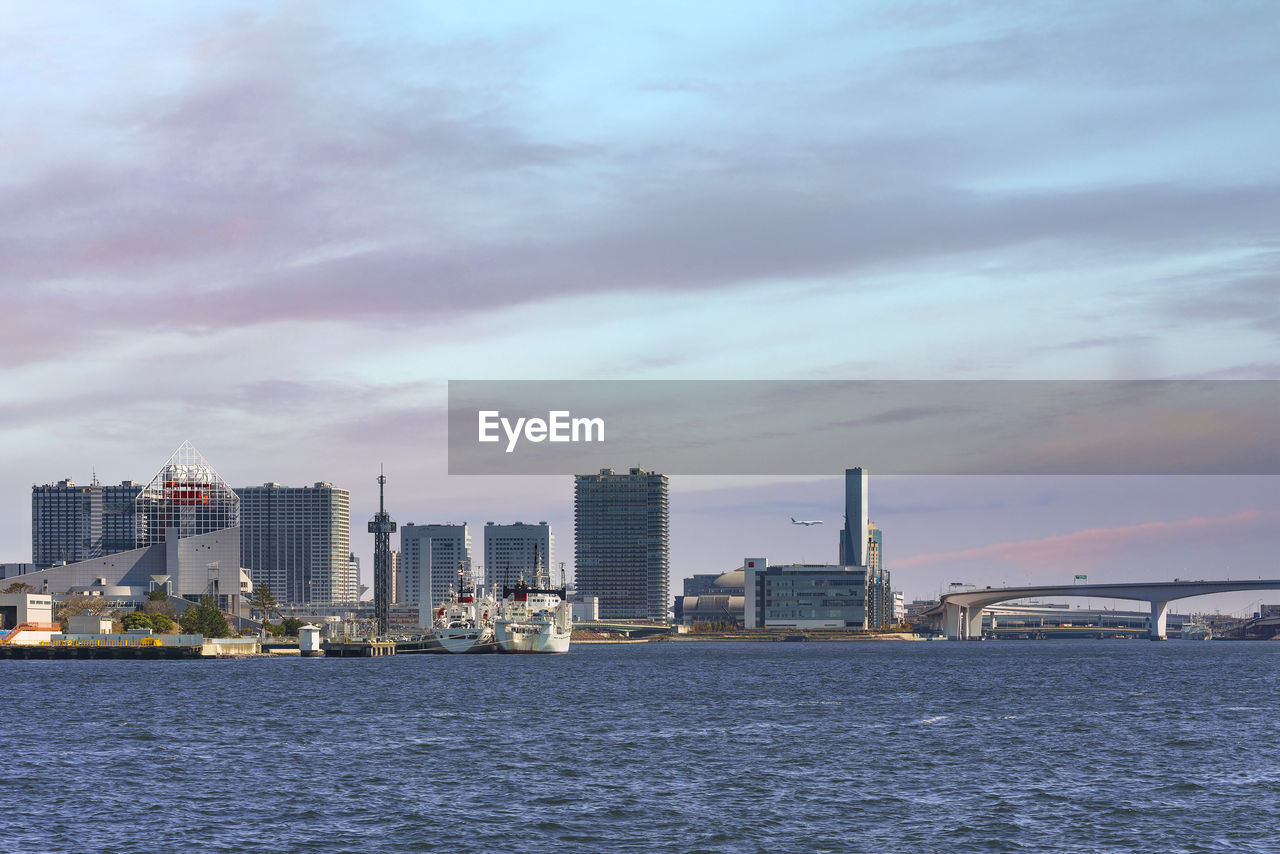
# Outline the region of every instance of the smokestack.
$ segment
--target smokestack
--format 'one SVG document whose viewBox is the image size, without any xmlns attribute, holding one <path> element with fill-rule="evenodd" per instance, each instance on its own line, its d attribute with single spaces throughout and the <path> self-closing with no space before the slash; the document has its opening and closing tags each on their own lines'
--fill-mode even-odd
<svg viewBox="0 0 1280 854">
<path fill-rule="evenodd" d="M 868 529 L 867 474 L 862 467 L 846 469 L 845 523 L 840 538 L 839 559 L 841 565 L 867 566 Z"/>
</svg>

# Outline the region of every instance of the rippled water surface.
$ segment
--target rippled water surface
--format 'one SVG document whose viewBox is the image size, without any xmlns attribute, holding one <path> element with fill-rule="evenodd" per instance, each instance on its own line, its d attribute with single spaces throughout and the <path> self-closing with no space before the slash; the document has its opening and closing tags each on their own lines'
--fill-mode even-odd
<svg viewBox="0 0 1280 854">
<path fill-rule="evenodd" d="M 971 643 L 670 643 L 575 647 L 569 655 L 164 662 L 108 661 L 0 661 L 5 713 L 0 790 L 0 851 L 866 851 L 1277 851 L 1280 847 L 1280 742 L 1275 710 L 1280 684 L 1280 643 L 1081 641 Z"/>
</svg>

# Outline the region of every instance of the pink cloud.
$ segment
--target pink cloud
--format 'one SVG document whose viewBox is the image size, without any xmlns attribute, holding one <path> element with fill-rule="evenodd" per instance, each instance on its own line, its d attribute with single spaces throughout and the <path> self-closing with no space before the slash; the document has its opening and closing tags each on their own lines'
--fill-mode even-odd
<svg viewBox="0 0 1280 854">
<path fill-rule="evenodd" d="M 1162 544 L 1170 540 L 1207 529 L 1219 534 L 1226 526 L 1242 526 L 1280 519 L 1280 511 L 1261 511 L 1249 509 L 1231 515 L 1212 517 L 1200 516 L 1174 521 L 1157 521 L 1103 528 L 1092 528 L 1034 539 L 1004 541 L 960 550 L 919 554 L 894 561 L 893 569 L 905 569 L 977 559 L 993 560 L 1025 566 L 1049 566 L 1065 561 L 1080 561 L 1106 557 L 1121 549 L 1146 543 Z"/>
</svg>

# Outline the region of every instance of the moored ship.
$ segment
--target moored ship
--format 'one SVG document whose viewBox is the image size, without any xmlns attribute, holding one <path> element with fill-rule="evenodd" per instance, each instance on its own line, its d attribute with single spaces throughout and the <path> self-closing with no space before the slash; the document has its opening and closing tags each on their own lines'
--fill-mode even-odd
<svg viewBox="0 0 1280 854">
<path fill-rule="evenodd" d="M 457 593 L 451 588 L 445 601 L 438 610 L 431 636 L 446 653 L 483 653 L 492 652 L 496 649 L 494 625 L 497 604 L 491 597 L 479 597 L 473 586 L 459 570 L 459 588 Z"/>
<path fill-rule="evenodd" d="M 549 580 L 539 566 L 535 579 L 535 586 L 529 587 L 522 577 L 514 587 L 504 585 L 501 616 L 493 624 L 498 651 L 504 653 L 563 653 L 568 651 L 572 630 L 572 611 L 564 587 L 551 588 Z"/>
</svg>

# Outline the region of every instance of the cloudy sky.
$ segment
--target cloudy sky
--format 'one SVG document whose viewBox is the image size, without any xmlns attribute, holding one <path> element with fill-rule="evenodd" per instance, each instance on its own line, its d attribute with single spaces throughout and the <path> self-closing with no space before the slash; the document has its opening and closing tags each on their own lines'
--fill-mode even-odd
<svg viewBox="0 0 1280 854">
<path fill-rule="evenodd" d="M 145 480 L 188 438 L 233 485 L 328 480 L 352 490 L 354 543 L 368 570 L 377 465 L 386 463 L 391 510 L 400 522 L 550 520 L 571 563 L 572 483 L 567 477 L 448 477 L 444 386 L 449 379 L 1280 379 L 1280 167 L 1280 19 L 1273 4 L 1051 3 L 610 4 L 82 3 L 5 3 L 0 21 L 0 361 L 0 561 L 30 560 L 29 485 L 60 479 Z M 1085 566 L 1092 579 L 1279 576 L 1280 485 L 1275 478 L 880 478 L 872 482 L 872 517 L 882 525 L 895 586 L 924 597 L 949 582 L 1061 581 Z M 733 566 L 749 553 L 777 560 L 835 560 L 840 480 L 673 477 L 672 579 Z M 828 519 L 825 527 L 791 529 L 788 516 Z"/>
</svg>

